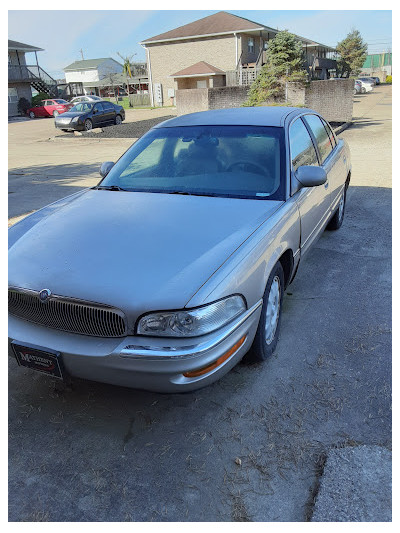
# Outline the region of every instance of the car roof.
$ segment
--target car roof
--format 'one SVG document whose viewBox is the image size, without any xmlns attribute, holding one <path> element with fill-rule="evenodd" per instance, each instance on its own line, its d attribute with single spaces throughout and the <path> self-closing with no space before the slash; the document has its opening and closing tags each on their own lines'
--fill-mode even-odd
<svg viewBox="0 0 400 533">
<path fill-rule="evenodd" d="M 286 119 L 289 115 L 295 116 L 307 111 L 309 112 L 316 113 L 315 111 L 306 108 L 270 106 L 261 106 L 259 107 L 247 107 L 223 109 L 214 110 L 192 113 L 173 118 L 154 126 L 154 128 L 204 125 L 237 125 L 260 126 L 282 127 Z"/>
</svg>

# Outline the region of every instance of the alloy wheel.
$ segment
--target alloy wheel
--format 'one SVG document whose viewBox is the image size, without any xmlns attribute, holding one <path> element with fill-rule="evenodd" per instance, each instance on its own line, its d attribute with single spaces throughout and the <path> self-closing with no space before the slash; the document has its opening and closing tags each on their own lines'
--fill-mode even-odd
<svg viewBox="0 0 400 533">
<path fill-rule="evenodd" d="M 281 289 L 280 278 L 277 276 L 275 276 L 272 281 L 268 297 L 267 310 L 266 308 L 265 331 L 265 340 L 268 345 L 272 343 L 274 339 L 278 324 L 279 320 L 280 307 L 281 293 Z"/>
</svg>

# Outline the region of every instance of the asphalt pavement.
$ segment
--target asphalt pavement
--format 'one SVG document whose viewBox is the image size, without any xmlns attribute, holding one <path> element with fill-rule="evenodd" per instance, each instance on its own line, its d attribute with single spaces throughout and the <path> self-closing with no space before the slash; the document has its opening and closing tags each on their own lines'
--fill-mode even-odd
<svg viewBox="0 0 400 533">
<path fill-rule="evenodd" d="M 79 380 L 70 387 L 61 386 L 44 376 L 19 368 L 14 360 L 9 358 L 9 521 L 329 521 L 333 515 L 316 514 L 332 456 L 339 450 L 380 449 L 386 463 L 372 462 L 388 484 L 391 441 L 391 87 L 379 87 L 373 93 L 355 98 L 355 124 L 340 134 L 350 145 L 353 167 L 344 223 L 338 232 L 326 232 L 305 259 L 284 298 L 282 326 L 277 351 L 265 364 L 240 364 L 216 384 L 192 393 L 163 395 Z M 372 498 L 366 507 L 375 505 L 378 511 L 362 518 L 377 521 L 390 519 L 390 504 L 379 510 L 379 498 Z M 107 151 L 110 141 L 104 139 L 98 146 Z M 360 515 L 352 516 L 350 507 L 347 518 L 357 520 Z M 335 496 L 347 498 L 346 490 Z"/>
</svg>

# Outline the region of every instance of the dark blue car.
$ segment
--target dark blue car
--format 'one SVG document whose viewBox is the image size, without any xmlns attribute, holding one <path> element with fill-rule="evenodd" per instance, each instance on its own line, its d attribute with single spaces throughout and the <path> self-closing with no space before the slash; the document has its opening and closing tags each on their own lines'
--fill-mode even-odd
<svg viewBox="0 0 400 533">
<path fill-rule="evenodd" d="M 125 118 L 125 112 L 122 106 L 106 101 L 98 102 L 82 102 L 77 104 L 67 112 L 55 118 L 55 127 L 67 131 L 75 130 L 82 131 L 89 131 L 95 128 L 113 124 L 117 125 L 122 123 Z"/>
</svg>

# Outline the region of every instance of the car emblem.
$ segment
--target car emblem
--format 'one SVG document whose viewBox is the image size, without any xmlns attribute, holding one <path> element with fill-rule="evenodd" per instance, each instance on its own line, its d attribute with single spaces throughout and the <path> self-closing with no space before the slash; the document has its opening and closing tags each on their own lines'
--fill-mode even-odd
<svg viewBox="0 0 400 533">
<path fill-rule="evenodd" d="M 46 302 L 47 300 L 51 295 L 51 291 L 48 289 L 44 289 L 39 292 L 39 298 L 41 302 Z"/>
</svg>

